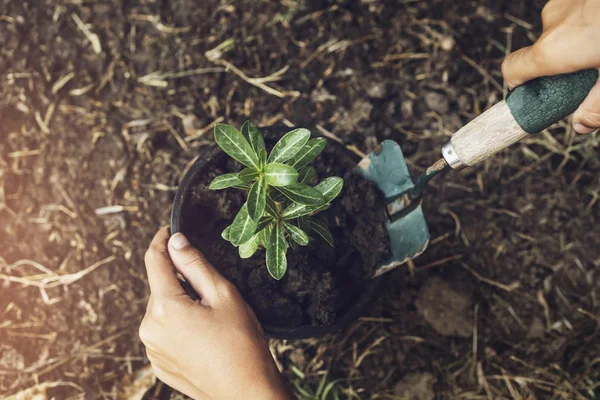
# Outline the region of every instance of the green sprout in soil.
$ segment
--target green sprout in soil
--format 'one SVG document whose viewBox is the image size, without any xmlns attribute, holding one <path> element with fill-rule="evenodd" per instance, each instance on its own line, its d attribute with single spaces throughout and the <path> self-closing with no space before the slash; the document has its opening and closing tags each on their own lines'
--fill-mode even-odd
<svg viewBox="0 0 600 400">
<path fill-rule="evenodd" d="M 238 247 L 241 258 L 249 258 L 260 248 L 266 248 L 266 266 L 271 276 L 278 281 L 283 277 L 287 269 L 287 260 L 286 256 L 288 247 L 305 246 L 309 243 L 309 232 L 315 232 L 333 247 L 333 237 L 326 224 L 311 216 L 330 207 L 330 202 L 338 196 L 343 186 L 343 179 L 339 177 L 330 177 L 323 180 L 313 187 L 309 185 L 316 177 L 316 169 L 308 164 L 322 152 L 326 145 L 326 139 L 320 138 L 310 139 L 310 132 L 305 129 L 296 129 L 286 134 L 277 142 L 268 155 L 263 137 L 255 125 L 248 120 L 242 125 L 241 132 L 232 126 L 221 124 L 216 125 L 214 131 L 215 141 L 223 151 L 246 167 L 237 173 L 230 173 L 218 176 L 210 184 L 209 189 L 217 190 L 231 187 L 248 191 L 247 200 L 239 211 L 232 224 L 223 231 L 222 237 Z"/>
</svg>

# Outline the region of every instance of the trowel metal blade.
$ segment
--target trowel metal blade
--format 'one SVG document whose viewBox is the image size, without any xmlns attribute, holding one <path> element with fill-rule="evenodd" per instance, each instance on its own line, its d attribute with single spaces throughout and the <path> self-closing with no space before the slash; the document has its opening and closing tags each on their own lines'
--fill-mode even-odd
<svg viewBox="0 0 600 400">
<path fill-rule="evenodd" d="M 395 141 L 387 140 L 379 145 L 377 149 L 362 160 L 357 167 L 358 172 L 367 179 L 375 183 L 383 194 L 387 204 L 414 187 L 402 152 L 399 145 Z M 394 268 L 423 253 L 428 245 L 430 237 L 426 221 L 420 205 L 405 215 L 393 221 L 387 220 L 386 225 L 391 245 L 391 258 L 379 265 L 374 275 L 376 277 Z"/>
</svg>

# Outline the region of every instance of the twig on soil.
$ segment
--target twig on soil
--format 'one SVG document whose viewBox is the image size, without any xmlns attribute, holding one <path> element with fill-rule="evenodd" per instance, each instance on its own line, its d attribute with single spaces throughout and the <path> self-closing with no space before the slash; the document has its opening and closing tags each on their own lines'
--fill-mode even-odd
<svg viewBox="0 0 600 400">
<path fill-rule="evenodd" d="M 550 328 L 552 324 L 550 316 L 550 312 L 548 304 L 544 296 L 543 291 L 544 290 L 538 290 L 537 293 L 537 298 L 544 311 L 545 320 L 546 322 L 546 329 L 550 329 Z"/>
<path fill-rule="evenodd" d="M 466 265 L 465 263 L 461 262 L 462 267 L 470 272 L 479 280 L 486 283 L 499 288 L 508 292 L 512 292 L 520 287 L 520 282 L 518 281 L 513 282 L 507 285 L 500 283 L 484 277 L 477 272 Z"/>
<path fill-rule="evenodd" d="M 577 311 L 596 321 L 599 325 L 600 327 L 600 316 L 595 315 L 581 308 L 577 308 Z"/>
<path fill-rule="evenodd" d="M 429 263 L 419 267 L 416 267 L 415 270 L 416 272 L 429 269 L 435 267 L 446 264 L 450 262 L 462 259 L 465 256 L 462 254 L 457 254 L 452 256 L 451 256 L 432 262 Z"/>
<path fill-rule="evenodd" d="M 544 156 L 540 157 L 541 158 L 537 161 L 528 165 L 528 166 L 524 167 L 518 172 L 514 175 L 502 181 L 502 184 L 507 184 L 519 179 L 520 178 L 524 175 L 530 172 L 534 169 L 539 165 L 548 160 L 553 154 L 554 153 L 546 153 Z"/>
<path fill-rule="evenodd" d="M 73 19 L 78 27 L 84 34 L 92 46 L 92 48 L 96 54 L 100 54 L 102 52 L 102 48 L 101 43 L 98 36 L 90 31 L 77 14 L 73 13 L 71 15 Z"/>
<path fill-rule="evenodd" d="M 464 54 L 462 54 L 461 59 L 468 63 L 472 67 L 483 77 L 488 81 L 501 93 L 503 93 L 503 86 L 484 68 L 480 66 L 474 61 L 470 58 Z"/>
<path fill-rule="evenodd" d="M 322 126 L 318 124 L 317 123 L 316 128 L 320 133 L 328 138 L 329 138 L 336 141 L 337 142 L 343 144 L 343 141 L 337 136 L 331 132 L 322 127 Z"/>
<path fill-rule="evenodd" d="M 120 213 L 125 211 L 130 212 L 137 212 L 139 209 L 138 205 L 134 206 L 113 205 L 111 206 L 102 207 L 95 209 L 95 214 L 100 216 L 109 214 Z"/>
<path fill-rule="evenodd" d="M 163 24 L 160 20 L 159 16 L 150 15 L 134 14 L 130 14 L 126 17 L 132 21 L 139 21 L 148 22 L 152 24 L 159 31 L 164 33 L 173 34 L 183 33 L 188 32 L 191 28 L 190 26 L 180 27 L 173 27 Z"/>
<path fill-rule="evenodd" d="M 325 9 L 319 10 L 300 18 L 294 22 L 294 25 L 300 25 L 309 20 L 313 20 L 318 18 L 327 13 L 335 11 L 339 9 L 339 5 L 334 5 Z"/>
<path fill-rule="evenodd" d="M 153 72 L 138 78 L 138 82 L 145 85 L 150 86 L 159 87 L 163 87 L 163 88 L 168 86 L 168 80 L 176 79 L 186 77 L 205 74 L 210 73 L 216 73 L 225 72 L 225 68 L 210 67 L 212 68 L 200 68 L 189 70 L 182 71 L 178 72 L 171 72 L 163 73 L 159 71 Z"/>
<path fill-rule="evenodd" d="M 20 283 L 26 286 L 35 286 L 41 288 L 48 289 L 62 285 L 67 286 L 82 278 L 99 267 L 115 260 L 116 256 L 112 255 L 105 258 L 76 273 L 60 275 L 53 272 L 40 275 L 36 275 L 27 277 L 17 277 L 0 274 L 0 280 L 2 280 L 16 283 Z"/>
<path fill-rule="evenodd" d="M 279 91 L 263 83 L 264 82 L 272 80 L 276 77 L 280 78 L 281 74 L 287 70 L 285 66 L 282 72 L 282 69 L 267 77 L 261 78 L 250 78 L 243 72 L 229 62 L 221 59 L 211 58 L 207 53 L 207 58 L 213 63 L 225 66 L 229 70 L 233 72 L 244 81 L 263 90 L 268 93 L 281 98 L 290 97 L 299 97 L 301 93 L 297 91 Z"/>
</svg>

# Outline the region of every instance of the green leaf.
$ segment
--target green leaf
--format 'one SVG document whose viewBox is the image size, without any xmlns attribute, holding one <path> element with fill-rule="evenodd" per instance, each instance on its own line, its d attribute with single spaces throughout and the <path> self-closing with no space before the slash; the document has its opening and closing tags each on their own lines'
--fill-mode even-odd
<svg viewBox="0 0 600 400">
<path fill-rule="evenodd" d="M 309 228 L 307 220 L 308 220 L 308 217 L 299 217 L 296 221 L 296 225 L 302 230 L 305 232 L 309 231 Z"/>
<path fill-rule="evenodd" d="M 287 245 L 281 224 L 275 224 L 270 235 L 266 253 L 266 265 L 269 273 L 274 279 L 279 280 L 284 276 L 287 268 L 287 258 L 286 260 Z"/>
<path fill-rule="evenodd" d="M 261 243 L 265 249 L 268 247 L 268 244 L 271 233 L 272 227 L 269 225 L 263 229 L 259 232 L 260 236 Z"/>
<path fill-rule="evenodd" d="M 324 138 L 316 138 L 308 141 L 293 158 L 288 164 L 297 169 L 301 168 L 307 165 L 317 157 L 323 150 L 327 144 L 327 140 Z"/>
<path fill-rule="evenodd" d="M 298 172 L 292 167 L 279 163 L 268 163 L 264 168 L 264 175 L 268 184 L 274 186 L 286 186 L 291 184 L 296 183 L 298 176 Z"/>
<path fill-rule="evenodd" d="M 333 237 L 329 229 L 326 224 L 322 221 L 318 219 L 309 219 L 308 224 L 310 228 L 322 237 L 329 245 L 333 247 L 334 245 Z"/>
<path fill-rule="evenodd" d="M 231 225 L 225 228 L 221 234 L 221 237 L 226 240 L 229 241 L 230 241 L 230 231 Z"/>
<path fill-rule="evenodd" d="M 259 162 L 259 164 L 263 169 L 267 162 L 267 154 L 266 150 L 262 149 L 258 154 Z"/>
<path fill-rule="evenodd" d="M 284 226 L 286 231 L 294 242 L 302 246 L 306 246 L 309 242 L 309 238 L 307 234 L 298 227 L 291 224 L 287 222 L 284 222 Z"/>
<path fill-rule="evenodd" d="M 240 132 L 242 135 L 247 141 L 250 145 L 250 139 L 248 125 L 251 122 L 248 120 L 244 122 L 241 127 Z"/>
<path fill-rule="evenodd" d="M 269 188 L 269 195 L 274 202 L 277 203 L 281 203 L 287 200 L 287 198 L 281 193 L 275 189 L 276 188 L 272 186 L 270 187 Z"/>
<path fill-rule="evenodd" d="M 280 212 L 275 202 L 272 198 L 270 194 L 266 194 L 266 207 L 265 209 L 268 214 L 275 218 L 279 216 Z"/>
<path fill-rule="evenodd" d="M 261 150 L 264 150 L 266 156 L 266 148 L 263 137 L 256 126 L 250 121 L 246 121 L 242 126 L 241 131 L 244 136 L 248 141 L 255 152 L 255 153 L 260 155 Z"/>
<path fill-rule="evenodd" d="M 300 183 L 309 184 L 313 181 L 316 176 L 316 169 L 311 166 L 307 166 L 300 169 L 299 168 L 298 182 Z"/>
<path fill-rule="evenodd" d="M 288 198 L 294 202 L 305 205 L 319 205 L 323 204 L 324 199 L 322 194 L 316 189 L 307 185 L 299 183 L 295 183 L 284 187 L 275 188 L 283 194 Z"/>
<path fill-rule="evenodd" d="M 253 181 L 259 174 L 259 172 L 250 168 L 245 168 L 237 174 L 237 176 L 240 180 L 241 182 L 246 183 Z"/>
<path fill-rule="evenodd" d="M 322 205 L 311 205 L 313 206 L 306 205 L 302 205 L 297 203 L 293 203 L 285 209 L 281 215 L 284 220 L 288 220 L 298 218 L 312 213 L 319 209 Z"/>
<path fill-rule="evenodd" d="M 252 220 L 258 222 L 264 213 L 265 209 L 266 201 L 266 184 L 264 178 L 260 178 L 253 184 L 248 195 L 248 201 L 247 199 L 248 209 L 248 214 Z"/>
<path fill-rule="evenodd" d="M 259 233 L 256 233 L 247 241 L 239 246 L 239 254 L 242 259 L 250 258 L 257 250 L 259 246 L 260 242 L 260 237 Z"/>
<path fill-rule="evenodd" d="M 250 190 L 251 186 L 251 184 L 249 183 L 242 183 L 238 185 L 233 186 L 235 188 L 243 190 Z"/>
<path fill-rule="evenodd" d="M 273 148 L 268 158 L 268 163 L 284 163 L 296 155 L 304 146 L 308 141 L 310 137 L 310 132 L 306 129 L 300 128 L 292 131 L 283 136 L 276 144 Z"/>
<path fill-rule="evenodd" d="M 266 215 L 265 214 L 259 221 L 257 225 L 257 231 L 259 232 L 261 231 L 275 220 L 270 216 Z"/>
<path fill-rule="evenodd" d="M 214 129 L 214 135 L 217 145 L 226 153 L 231 157 L 248 167 L 258 171 L 259 168 L 258 157 L 248 142 L 240 132 L 235 128 L 231 126 L 222 124 L 217 124 Z"/>
<path fill-rule="evenodd" d="M 209 188 L 211 190 L 218 190 L 236 186 L 244 183 L 238 178 L 237 173 L 228 173 L 230 174 L 225 174 L 218 176 L 210 183 Z"/>
<path fill-rule="evenodd" d="M 341 191 L 343 187 L 344 182 L 342 178 L 338 177 L 330 177 L 325 179 L 315 186 L 315 189 L 322 193 L 324 199 L 324 203 L 329 203 L 338 196 Z"/>
<path fill-rule="evenodd" d="M 248 206 L 246 202 L 241 208 L 234 220 L 229 231 L 230 239 L 233 244 L 237 246 L 249 240 L 254 234 L 258 225 L 250 217 L 248 213 Z"/>
</svg>

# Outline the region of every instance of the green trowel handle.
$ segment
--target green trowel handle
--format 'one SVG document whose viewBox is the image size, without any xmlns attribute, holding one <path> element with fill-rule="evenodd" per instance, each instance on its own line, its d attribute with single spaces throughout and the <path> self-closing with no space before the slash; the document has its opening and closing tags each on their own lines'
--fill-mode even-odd
<svg viewBox="0 0 600 400">
<path fill-rule="evenodd" d="M 516 88 L 507 95 L 506 102 L 513 116 L 519 125 L 528 133 L 537 133 L 547 128 L 575 111 L 583 101 L 598 80 L 598 69 L 587 69 L 572 73 L 538 78 L 528 82 Z"/>
<path fill-rule="evenodd" d="M 529 134 L 540 132 L 575 111 L 583 101 L 598 80 L 598 69 L 587 69 L 572 73 L 538 78 L 528 82 L 514 89 L 507 97 L 506 101 L 502 101 L 486 111 L 470 122 L 453 135 L 450 141 L 442 147 L 442 154 L 448 164 L 455 169 L 473 165 L 486 159 L 497 152 L 524 138 Z"/>
</svg>

